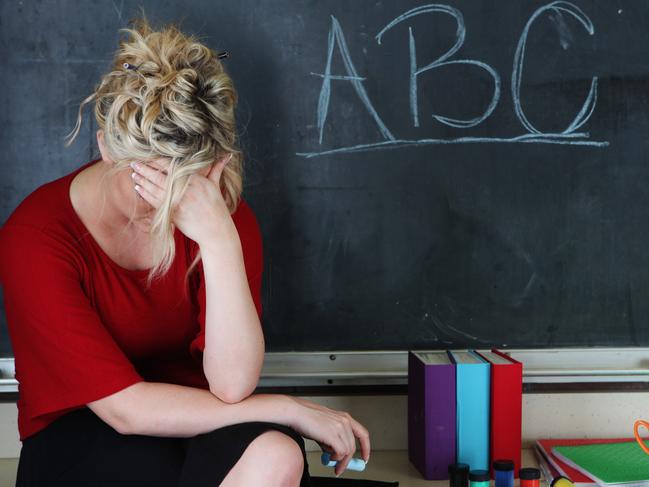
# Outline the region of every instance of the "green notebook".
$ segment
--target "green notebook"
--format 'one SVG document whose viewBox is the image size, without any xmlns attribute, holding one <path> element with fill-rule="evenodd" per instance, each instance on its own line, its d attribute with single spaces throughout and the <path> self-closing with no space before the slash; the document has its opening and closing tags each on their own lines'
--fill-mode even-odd
<svg viewBox="0 0 649 487">
<path fill-rule="evenodd" d="M 584 445 L 578 446 L 557 446 L 552 449 L 553 454 L 569 465 L 590 477 L 600 485 L 611 485 L 622 484 L 626 487 L 645 486 L 649 487 L 649 456 L 642 450 L 637 442 L 628 442 Z M 649 445 L 649 440 L 645 440 L 645 444 Z"/>
</svg>

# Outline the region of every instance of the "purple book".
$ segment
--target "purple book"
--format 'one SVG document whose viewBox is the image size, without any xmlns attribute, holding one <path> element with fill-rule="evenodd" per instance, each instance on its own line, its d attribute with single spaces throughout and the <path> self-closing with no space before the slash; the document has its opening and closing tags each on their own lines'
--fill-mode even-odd
<svg viewBox="0 0 649 487">
<path fill-rule="evenodd" d="M 443 480 L 449 478 L 448 466 L 456 462 L 456 370 L 446 352 L 434 352 L 408 351 L 408 456 L 411 463 L 416 467 L 426 480 Z"/>
</svg>

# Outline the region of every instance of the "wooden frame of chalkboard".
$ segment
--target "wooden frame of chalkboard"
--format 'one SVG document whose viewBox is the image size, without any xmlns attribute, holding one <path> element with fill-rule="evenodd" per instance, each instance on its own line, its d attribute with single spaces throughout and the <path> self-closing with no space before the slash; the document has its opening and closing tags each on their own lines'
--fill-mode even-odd
<svg viewBox="0 0 649 487">
<path fill-rule="evenodd" d="M 282 391 L 292 393 L 327 394 L 407 394 L 407 351 L 343 351 L 339 352 L 287 352 L 267 353 L 258 387 L 256 392 Z M 524 364 L 523 373 L 524 393 L 581 392 L 649 391 L 649 348 L 575 348 L 571 349 L 514 349 L 504 351 Z M 14 378 L 14 360 L 10 358 L 0 359 L 0 401 L 16 400 L 18 384 Z"/>
</svg>

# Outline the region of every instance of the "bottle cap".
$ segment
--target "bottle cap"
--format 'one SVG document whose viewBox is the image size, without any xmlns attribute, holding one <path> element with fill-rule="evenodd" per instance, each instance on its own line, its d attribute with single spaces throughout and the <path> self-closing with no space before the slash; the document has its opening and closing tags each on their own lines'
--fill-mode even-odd
<svg viewBox="0 0 649 487">
<path fill-rule="evenodd" d="M 510 460 L 494 460 L 493 465 L 494 469 L 500 471 L 507 471 L 514 470 L 514 462 Z"/>
<path fill-rule="evenodd" d="M 450 464 L 448 467 L 448 472 L 453 474 L 454 473 L 468 473 L 469 471 L 469 466 L 468 464 L 460 463 L 456 463 L 454 464 Z"/>
<path fill-rule="evenodd" d="M 489 471 L 485 470 L 472 470 L 469 474 L 469 480 L 475 482 L 486 482 L 490 481 L 490 476 Z"/>
<path fill-rule="evenodd" d="M 539 469 L 533 468 L 522 468 L 519 472 L 519 478 L 522 480 L 535 480 L 540 479 L 540 473 Z"/>
<path fill-rule="evenodd" d="M 556 478 L 550 483 L 550 487 L 574 487 L 574 483 L 570 480 L 565 477 L 561 476 L 560 476 Z"/>
</svg>

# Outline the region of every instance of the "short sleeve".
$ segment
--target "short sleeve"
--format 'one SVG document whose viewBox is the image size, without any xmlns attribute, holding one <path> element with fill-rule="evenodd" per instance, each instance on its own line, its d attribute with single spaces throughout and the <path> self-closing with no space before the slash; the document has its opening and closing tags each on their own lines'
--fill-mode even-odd
<svg viewBox="0 0 649 487">
<path fill-rule="evenodd" d="M 2 285 L 10 339 L 14 353 L 17 379 L 19 383 L 19 400 L 31 417 L 79 407 L 118 391 L 143 379 L 113 339 L 86 295 L 82 286 L 81 257 L 70 242 L 48 230 L 21 224 L 10 224 L 0 229 L 0 281 Z"/>
<path fill-rule="evenodd" d="M 262 302 L 261 293 L 264 262 L 263 261 L 263 244 L 261 232 L 255 215 L 245 201 L 241 199 L 236 211 L 232 215 L 241 242 L 246 274 L 250 290 L 260 321 L 262 320 Z M 190 352 L 193 358 L 198 361 L 202 361 L 202 355 L 205 345 L 205 329 L 206 295 L 202 261 L 197 264 L 197 272 L 198 286 L 197 293 L 199 332 L 190 344 Z M 196 252 L 199 245 L 195 245 Z"/>
</svg>

